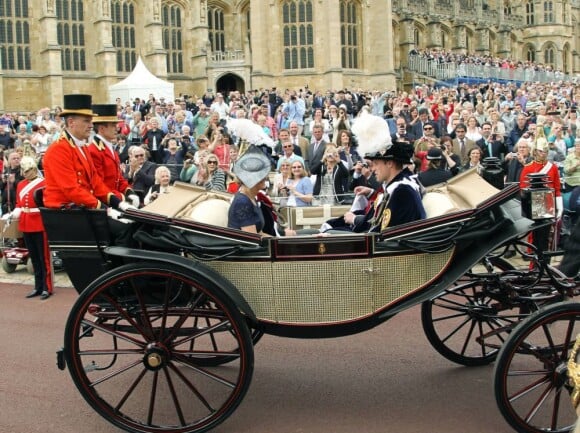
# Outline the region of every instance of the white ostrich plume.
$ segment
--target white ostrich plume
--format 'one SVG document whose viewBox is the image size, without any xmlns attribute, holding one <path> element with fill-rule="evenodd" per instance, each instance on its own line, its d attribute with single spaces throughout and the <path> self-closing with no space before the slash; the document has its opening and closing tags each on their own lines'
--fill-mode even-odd
<svg viewBox="0 0 580 433">
<path fill-rule="evenodd" d="M 352 133 L 356 136 L 358 143 L 358 153 L 363 157 L 368 154 L 374 154 L 378 152 L 383 152 L 392 146 L 391 134 L 387 123 L 383 118 L 371 114 L 366 110 L 362 110 L 360 114 L 356 119 L 352 127 Z"/>
<path fill-rule="evenodd" d="M 241 140 L 254 145 L 266 145 L 273 149 L 275 148 L 275 143 L 264 131 L 259 125 L 248 119 L 227 119 L 227 125 L 228 131 L 234 136 Z"/>
</svg>

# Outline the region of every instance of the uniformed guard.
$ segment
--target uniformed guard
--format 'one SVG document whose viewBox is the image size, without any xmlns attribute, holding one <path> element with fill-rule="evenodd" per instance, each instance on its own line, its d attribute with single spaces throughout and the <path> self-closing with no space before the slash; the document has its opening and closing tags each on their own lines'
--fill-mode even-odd
<svg viewBox="0 0 580 433">
<path fill-rule="evenodd" d="M 53 285 L 51 255 L 40 212 L 35 203 L 34 196 L 35 191 L 45 186 L 45 180 L 39 176 L 37 166 L 34 158 L 25 155 L 20 162 L 21 172 L 24 178 L 18 185 L 16 195 L 16 206 L 10 217 L 19 220 L 19 229 L 23 234 L 24 240 L 28 250 L 29 258 L 32 262 L 34 270 L 34 289 L 25 296 L 29 298 L 40 296 L 41 301 L 47 299 L 53 294 Z"/>
<path fill-rule="evenodd" d="M 549 145 L 544 133 L 544 126 L 538 123 L 537 128 L 537 134 L 533 143 L 533 148 L 532 152 L 534 160 L 523 167 L 520 177 L 520 188 L 522 189 L 530 187 L 529 181 L 527 175 L 535 173 L 540 173 L 546 175 L 547 179 L 547 186 L 554 189 L 554 193 L 556 198 L 556 211 L 558 220 L 562 217 L 564 208 L 561 193 L 561 185 L 558 167 L 547 159 L 549 149 Z M 542 251 L 548 250 L 550 227 L 546 227 L 548 228 L 535 230 L 533 236 L 533 244 Z"/>
</svg>

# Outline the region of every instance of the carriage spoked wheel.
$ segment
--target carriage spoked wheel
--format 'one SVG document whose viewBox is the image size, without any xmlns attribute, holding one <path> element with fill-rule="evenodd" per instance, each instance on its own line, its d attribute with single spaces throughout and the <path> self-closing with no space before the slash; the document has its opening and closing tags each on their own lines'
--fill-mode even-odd
<svg viewBox="0 0 580 433">
<path fill-rule="evenodd" d="M 577 335 L 580 331 L 580 303 L 562 302 L 546 307 L 531 315 L 516 327 L 500 351 L 496 362 L 494 374 L 494 390 L 497 403 L 502 415 L 515 430 L 521 433 L 561 433 L 571 431 L 577 418 L 570 395 L 574 386 L 568 377 L 567 363 Z"/>
<path fill-rule="evenodd" d="M 481 275 L 513 270 L 515 268 L 509 262 L 499 257 L 492 256 L 484 258 L 481 263 L 469 271 L 456 283 L 432 299 L 423 303 L 421 311 L 422 324 L 426 337 L 434 348 L 444 357 L 456 363 L 467 366 L 475 366 L 486 365 L 494 361 L 498 352 L 511 328 L 523 318 L 520 306 L 516 308 L 498 301 L 489 295 L 491 290 L 499 288 L 490 286 L 490 280 L 481 278 Z"/>
<path fill-rule="evenodd" d="M 152 263 L 134 263 L 111 270 L 92 283 L 80 296 L 70 312 L 65 331 L 65 356 L 73 381 L 87 402 L 102 416 L 120 428 L 132 432 L 194 433 L 207 431 L 225 420 L 241 402 L 249 387 L 253 371 L 253 350 L 252 337 L 245 319 L 233 301 L 217 287 L 198 273 L 176 266 Z"/>
</svg>

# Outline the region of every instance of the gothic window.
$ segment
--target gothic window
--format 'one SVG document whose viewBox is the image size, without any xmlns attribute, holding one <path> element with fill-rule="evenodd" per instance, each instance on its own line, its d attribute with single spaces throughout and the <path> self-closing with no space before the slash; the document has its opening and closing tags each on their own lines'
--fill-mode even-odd
<svg viewBox="0 0 580 433">
<path fill-rule="evenodd" d="M 342 68 L 357 69 L 359 68 L 359 55 L 360 47 L 358 26 L 358 13 L 357 6 L 353 0 L 340 0 L 341 42 Z"/>
<path fill-rule="evenodd" d="M 162 13 L 163 35 L 163 46 L 167 53 L 167 72 L 175 74 L 178 73 L 183 73 L 183 54 L 182 31 L 182 9 L 176 5 L 164 5 Z"/>
<path fill-rule="evenodd" d="M 223 9 L 216 7 L 208 7 L 208 21 L 209 35 L 212 52 L 221 52 L 225 51 L 225 34 L 224 13 Z"/>
<path fill-rule="evenodd" d="M 526 5 L 526 24 L 529 25 L 534 25 L 535 23 L 535 15 L 534 17 L 535 12 L 533 0 L 527 0 Z"/>
<path fill-rule="evenodd" d="M 28 8 L 28 0 L 0 0 L 0 60 L 2 69 L 11 70 L 31 70 L 30 38 L 30 34 Z"/>
<path fill-rule="evenodd" d="M 314 67 L 314 46 L 313 15 L 312 0 L 287 0 L 282 3 L 283 36 L 284 56 L 284 69 L 302 69 Z"/>
<path fill-rule="evenodd" d="M 122 72 L 128 72 L 132 71 L 136 64 L 137 60 L 136 42 L 135 7 L 133 3 L 125 0 L 111 0 L 112 32 L 112 42 L 117 52 L 117 71 Z"/>
<path fill-rule="evenodd" d="M 529 47 L 526 52 L 526 55 L 527 61 L 531 62 L 535 62 L 535 51 L 533 48 Z"/>
<path fill-rule="evenodd" d="M 504 15 L 507 16 L 511 16 L 513 12 L 510 0 L 504 0 Z"/>
<path fill-rule="evenodd" d="M 83 0 L 56 0 L 57 30 L 57 40 L 62 49 L 61 54 L 61 66 L 64 71 L 86 71 L 84 22 L 84 11 Z"/>
<path fill-rule="evenodd" d="M 548 65 L 552 65 L 553 66 L 555 62 L 555 52 L 553 47 L 550 47 L 545 49 L 544 54 L 544 63 Z"/>
<path fill-rule="evenodd" d="M 414 40 L 414 44 L 416 48 L 421 48 L 421 34 L 419 30 L 415 28 L 413 32 Z"/>
<path fill-rule="evenodd" d="M 547 23 L 554 23 L 553 1 L 544 1 L 544 22 Z"/>
</svg>

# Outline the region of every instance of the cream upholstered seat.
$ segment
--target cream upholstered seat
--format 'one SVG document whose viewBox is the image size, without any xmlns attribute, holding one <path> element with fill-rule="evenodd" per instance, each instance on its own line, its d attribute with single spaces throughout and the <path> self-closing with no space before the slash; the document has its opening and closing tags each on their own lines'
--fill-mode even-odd
<svg viewBox="0 0 580 433">
<path fill-rule="evenodd" d="M 222 227 L 227 227 L 228 223 L 228 215 L 230 204 L 228 201 L 222 199 L 212 198 L 207 198 L 209 199 L 200 202 L 192 207 L 190 214 L 185 217 L 196 222 L 214 225 Z"/>
<path fill-rule="evenodd" d="M 454 212 L 464 210 L 475 208 L 483 202 L 499 192 L 499 190 L 494 187 L 482 178 L 474 168 L 458 175 L 452 178 L 445 183 L 429 187 L 422 200 L 426 213 L 427 218 L 435 217 Z"/>
<path fill-rule="evenodd" d="M 429 192 L 425 194 L 422 200 L 423 204 L 426 214 L 426 218 L 430 218 L 439 216 L 460 210 L 452 201 L 449 196 L 441 192 Z"/>
</svg>

